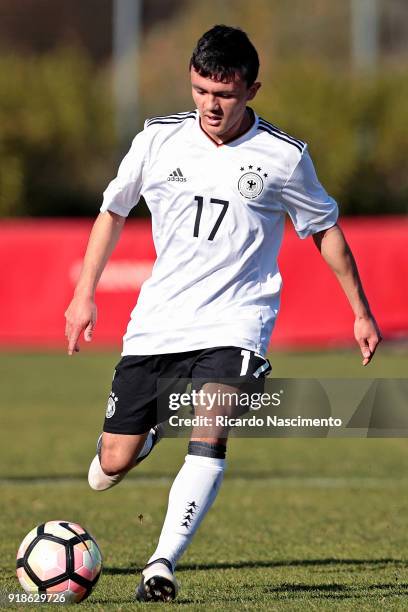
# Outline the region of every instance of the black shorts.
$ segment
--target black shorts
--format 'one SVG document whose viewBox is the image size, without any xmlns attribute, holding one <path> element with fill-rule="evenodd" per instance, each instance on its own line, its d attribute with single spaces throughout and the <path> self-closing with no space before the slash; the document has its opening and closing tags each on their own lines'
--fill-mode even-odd
<svg viewBox="0 0 408 612">
<path fill-rule="evenodd" d="M 239 387 L 257 382 L 263 386 L 263 379 L 272 370 L 268 360 L 252 351 L 235 347 L 218 347 L 179 353 L 144 356 L 124 356 L 116 366 L 108 402 L 103 432 L 123 434 L 139 434 L 147 432 L 155 425 L 166 420 L 171 414 L 158 408 L 164 392 L 168 395 L 175 392 L 184 393 L 187 379 L 191 380 L 194 388 L 199 388 L 206 382 L 224 382 Z"/>
</svg>

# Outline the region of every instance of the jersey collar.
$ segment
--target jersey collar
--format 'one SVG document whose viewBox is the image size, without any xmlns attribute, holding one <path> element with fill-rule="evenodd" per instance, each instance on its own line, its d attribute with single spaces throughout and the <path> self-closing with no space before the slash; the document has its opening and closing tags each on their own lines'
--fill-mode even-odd
<svg viewBox="0 0 408 612">
<path fill-rule="evenodd" d="M 252 136 L 256 131 L 258 124 L 259 117 L 252 108 L 248 107 L 247 108 L 252 117 L 252 122 L 249 128 L 243 133 L 239 136 L 231 139 L 222 143 L 218 143 L 215 141 L 202 129 L 198 109 L 196 109 L 196 118 L 195 127 L 199 138 L 203 141 L 208 143 L 211 147 L 215 147 L 217 149 L 221 148 L 225 146 L 235 146 L 246 140 Z"/>
</svg>

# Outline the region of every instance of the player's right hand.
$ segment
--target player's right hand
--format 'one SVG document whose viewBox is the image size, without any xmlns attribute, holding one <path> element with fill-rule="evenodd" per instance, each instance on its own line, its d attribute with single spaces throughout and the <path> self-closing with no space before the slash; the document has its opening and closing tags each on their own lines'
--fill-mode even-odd
<svg viewBox="0 0 408 612">
<path fill-rule="evenodd" d="M 93 332 L 97 318 L 97 308 L 95 302 L 90 298 L 86 298 L 75 296 L 71 302 L 65 313 L 66 324 L 65 333 L 68 343 L 68 355 L 71 355 L 75 352 L 79 352 L 79 337 L 83 331 L 85 341 L 89 342 L 92 340 Z"/>
</svg>

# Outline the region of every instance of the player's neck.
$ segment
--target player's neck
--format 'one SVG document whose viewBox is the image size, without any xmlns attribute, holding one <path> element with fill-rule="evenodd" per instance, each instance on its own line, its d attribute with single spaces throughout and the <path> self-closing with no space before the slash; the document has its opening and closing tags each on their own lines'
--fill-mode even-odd
<svg viewBox="0 0 408 612">
<path fill-rule="evenodd" d="M 247 107 L 240 121 L 238 121 L 233 127 L 224 134 L 219 136 L 215 136 L 209 133 L 202 127 L 201 122 L 200 123 L 202 129 L 205 133 L 213 142 L 219 146 L 227 143 L 237 139 L 245 133 L 251 128 L 253 124 L 255 119 L 254 112 L 248 107 Z"/>
<path fill-rule="evenodd" d="M 249 130 L 252 126 L 254 122 L 254 114 L 251 109 L 247 107 L 245 111 L 241 121 L 235 133 L 227 139 L 230 140 L 237 139 Z"/>
</svg>

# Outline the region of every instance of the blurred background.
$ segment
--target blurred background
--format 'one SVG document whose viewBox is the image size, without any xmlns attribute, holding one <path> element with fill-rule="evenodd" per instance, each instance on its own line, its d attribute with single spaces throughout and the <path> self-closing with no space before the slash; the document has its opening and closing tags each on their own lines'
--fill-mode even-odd
<svg viewBox="0 0 408 612">
<path fill-rule="evenodd" d="M 188 75 L 188 60 L 198 37 L 217 22 L 237 25 L 246 30 L 260 53 L 262 87 L 253 105 L 257 113 L 308 143 L 320 180 L 339 203 L 347 236 L 356 255 L 370 299 L 388 339 L 406 338 L 408 323 L 407 295 L 408 257 L 406 248 L 408 179 L 408 5 L 405 0 L 348 0 L 341 2 L 290 0 L 209 0 L 205 3 L 192 0 L 0 0 L 0 254 L 3 263 L 0 341 L 4 346 L 60 346 L 63 341 L 63 313 L 75 284 L 92 219 L 97 214 L 103 190 L 116 173 L 117 164 L 147 117 L 192 109 Z M 280 260 L 285 282 L 282 312 L 275 335 L 276 347 L 343 345 L 353 343 L 351 312 L 335 282 L 321 264 L 312 245 L 299 242 L 289 227 Z M 134 210 L 123 239 L 102 279 L 99 291 L 102 316 L 95 342 L 119 347 L 129 311 L 144 279 L 149 276 L 154 256 L 147 207 L 141 202 Z M 30 308 L 25 307 L 30 293 Z"/>
<path fill-rule="evenodd" d="M 98 213 L 103 190 L 116 173 L 118 162 L 146 117 L 192 109 L 188 75 L 188 60 L 198 37 L 217 22 L 239 26 L 246 30 L 260 53 L 262 87 L 253 105 L 258 114 L 308 143 L 320 180 L 339 203 L 343 227 L 355 255 L 370 302 L 386 340 L 368 368 L 364 368 L 353 335 L 353 314 L 338 284 L 319 256 L 311 239 L 300 241 L 288 223 L 279 262 L 284 280 L 282 305 L 270 353 L 274 378 L 301 377 L 344 379 L 348 377 L 407 377 L 408 297 L 407 201 L 408 189 L 408 3 L 404 0 L 81 0 L 0 0 L 0 452 L 2 500 L 5 512 L 0 528 L 0 575 L 9 589 L 15 591 L 15 552 L 23 536 L 37 523 L 61 517 L 85 524 L 101 544 L 106 563 L 98 609 L 130 601 L 136 567 L 144 563 L 159 534 L 169 487 L 185 453 L 187 441 L 167 439 L 137 471 L 137 475 L 103 498 L 103 510 L 86 483 L 86 473 L 102 423 L 114 364 L 118 361 L 122 336 L 142 282 L 149 276 L 155 256 L 147 208 L 142 202 L 135 208 L 100 282 L 97 298 L 99 317 L 92 345 L 81 346 L 81 353 L 69 359 L 65 353 L 64 312 L 71 299 L 94 216 Z M 356 593 L 356 610 L 369 601 L 377 611 L 395 592 L 406 605 L 407 565 L 405 558 L 408 456 L 404 439 L 330 439 L 230 440 L 228 476 L 217 509 L 184 561 L 202 567 L 211 580 L 202 601 L 217 597 L 218 609 L 237 608 L 245 602 L 256 571 L 260 571 L 258 590 L 268 596 L 264 609 L 283 605 L 281 594 L 293 581 L 300 610 L 308 596 L 313 609 L 320 594 L 326 610 L 332 587 L 336 604 Z M 192 589 L 195 574 L 184 564 L 182 605 L 200 600 Z M 231 522 L 239 526 L 240 535 L 230 529 Z"/>
</svg>

